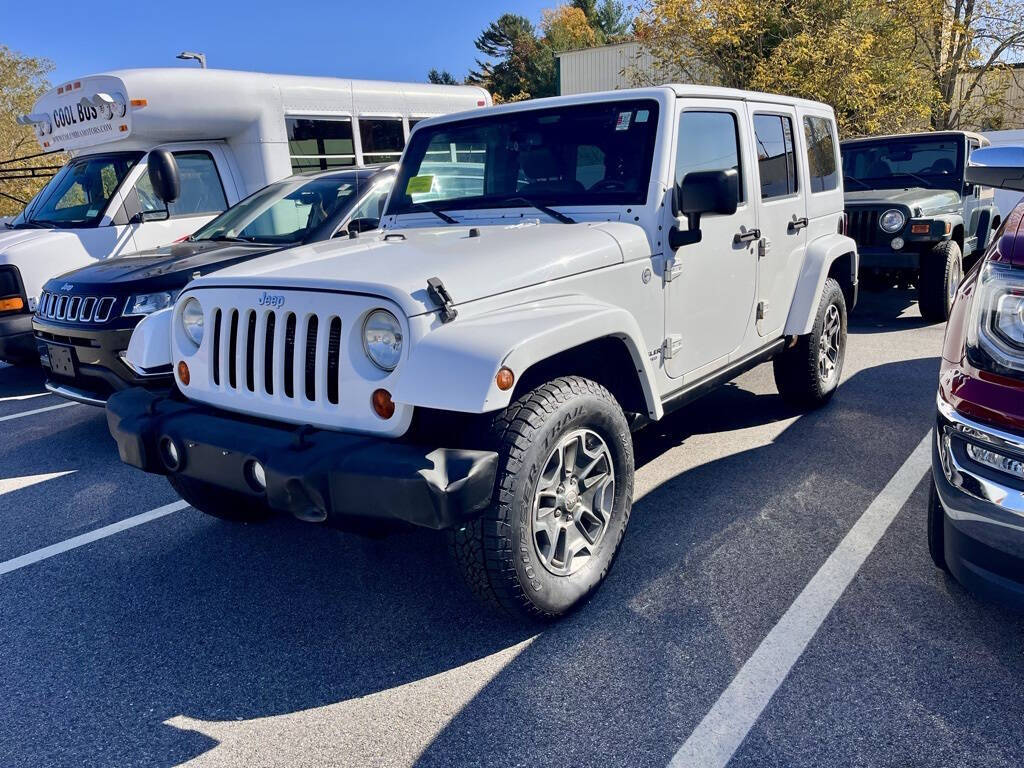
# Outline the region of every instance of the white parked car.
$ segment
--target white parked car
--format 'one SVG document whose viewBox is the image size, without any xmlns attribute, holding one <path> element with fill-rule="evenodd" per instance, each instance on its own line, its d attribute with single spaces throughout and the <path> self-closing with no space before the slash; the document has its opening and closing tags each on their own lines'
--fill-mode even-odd
<svg viewBox="0 0 1024 768">
<path fill-rule="evenodd" d="M 810 407 L 827 402 L 839 383 L 846 341 L 846 313 L 856 299 L 857 251 L 844 233 L 843 200 L 833 110 L 821 103 L 718 88 L 667 86 L 534 101 L 426 121 L 412 133 L 379 232 L 279 252 L 192 282 L 179 297 L 168 322 L 142 322 L 132 342 L 135 355 L 171 353 L 180 398 L 129 389 L 110 397 L 107 420 L 124 462 L 166 476 L 187 502 L 215 516 L 246 519 L 281 509 L 310 521 L 400 520 L 449 532 L 454 555 L 477 594 L 516 614 L 558 617 L 588 596 L 603 580 L 623 539 L 631 507 L 634 461 L 631 433 L 757 364 L 772 359 L 781 395 Z"/>
</svg>

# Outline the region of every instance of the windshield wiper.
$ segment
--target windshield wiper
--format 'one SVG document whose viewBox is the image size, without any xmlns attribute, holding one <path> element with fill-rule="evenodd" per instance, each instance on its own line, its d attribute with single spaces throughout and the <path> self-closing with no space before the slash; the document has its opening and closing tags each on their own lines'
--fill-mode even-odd
<svg viewBox="0 0 1024 768">
<path fill-rule="evenodd" d="M 852 181 L 860 184 L 863 188 L 869 190 L 873 188 L 870 185 L 860 179 L 853 177 L 844 175 L 844 181 Z"/>
<path fill-rule="evenodd" d="M 927 188 L 931 188 L 929 181 L 923 177 L 917 174 L 910 172 L 899 172 L 894 175 L 903 176 L 908 176 L 913 178 L 919 181 Z"/>
<path fill-rule="evenodd" d="M 564 224 L 574 224 L 577 222 L 570 217 L 550 207 L 523 196 L 516 196 L 503 199 L 502 202 L 509 203 L 524 203 L 538 210 L 552 218 Z"/>
<path fill-rule="evenodd" d="M 451 224 L 458 224 L 458 221 L 438 208 L 423 202 L 411 204 L 407 209 L 415 211 L 418 210 L 426 211 L 432 213 L 446 223 Z"/>
</svg>

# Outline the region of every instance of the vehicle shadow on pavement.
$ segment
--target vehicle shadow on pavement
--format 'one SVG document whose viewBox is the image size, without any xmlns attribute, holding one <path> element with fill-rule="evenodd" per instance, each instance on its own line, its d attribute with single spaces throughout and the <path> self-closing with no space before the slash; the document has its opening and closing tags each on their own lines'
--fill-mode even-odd
<svg viewBox="0 0 1024 768">
<path fill-rule="evenodd" d="M 918 309 L 916 289 L 900 288 L 893 287 L 883 291 L 874 291 L 860 290 L 856 307 L 849 315 L 848 321 L 851 332 L 862 334 L 871 333 L 887 333 L 927 327 L 936 324 L 922 317 Z"/>
<path fill-rule="evenodd" d="M 13 366 L 0 361 L 0 398 L 13 397 L 36 394 L 44 392 L 45 376 L 41 367 Z"/>
<path fill-rule="evenodd" d="M 304 748 L 319 730 L 324 764 L 364 764 L 369 733 L 407 745 L 423 764 L 551 764 L 571 755 L 601 756 L 602 764 L 662 764 L 931 425 L 937 359 L 929 358 L 869 367 L 846 380 L 829 407 L 801 417 L 767 445 L 680 468 L 636 502 L 628 537 L 606 584 L 583 610 L 549 627 L 523 627 L 480 609 L 456 575 L 438 535 L 414 530 L 376 542 L 279 518 L 262 525 L 231 526 L 189 511 L 5 577 L 0 603 L 5 638 L 0 647 L 0 681 L 9 698 L 0 711 L 8 735 L 0 737 L 0 763 L 84 763 L 172 765 L 210 751 L 241 720 L 271 718 L 241 745 L 251 764 L 264 764 L 259 749 L 287 754 L 274 715 L 298 718 Z M 668 447 L 722 428 L 771 423 L 793 415 L 776 397 L 727 386 L 637 436 L 637 454 L 648 463 Z M 408 694 L 422 705 L 393 718 L 394 700 L 374 696 L 422 682 Z M 342 715 L 318 722 L 316 710 L 343 703 Z M 246 762 L 238 753 L 217 759 Z"/>
</svg>

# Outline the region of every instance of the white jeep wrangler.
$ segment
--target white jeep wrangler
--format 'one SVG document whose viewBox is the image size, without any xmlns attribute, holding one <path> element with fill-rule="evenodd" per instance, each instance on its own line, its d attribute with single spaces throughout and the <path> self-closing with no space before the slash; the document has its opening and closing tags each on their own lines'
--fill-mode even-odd
<svg viewBox="0 0 1024 768">
<path fill-rule="evenodd" d="M 631 507 L 634 465 L 631 432 L 769 358 L 782 396 L 811 408 L 830 399 L 839 381 L 844 358 L 847 310 L 856 299 L 856 244 L 843 234 L 843 200 L 833 110 L 821 103 L 715 88 L 669 86 L 528 102 L 424 121 L 411 136 L 379 231 L 277 253 L 194 281 L 181 295 L 162 330 L 157 317 L 140 325 L 132 349 L 169 343 L 180 395 L 161 396 L 139 389 L 113 395 L 107 418 L 124 462 L 166 476 L 187 502 L 212 515 L 245 519 L 283 509 L 304 520 L 346 525 L 355 520 L 398 520 L 449 532 L 453 554 L 476 593 L 511 612 L 544 618 L 564 614 L 601 584 L 623 539 Z"/>
</svg>

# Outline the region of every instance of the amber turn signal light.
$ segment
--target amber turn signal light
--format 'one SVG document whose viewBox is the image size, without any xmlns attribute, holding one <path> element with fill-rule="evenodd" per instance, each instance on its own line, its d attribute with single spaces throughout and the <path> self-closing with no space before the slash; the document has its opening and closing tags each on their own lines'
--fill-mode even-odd
<svg viewBox="0 0 1024 768">
<path fill-rule="evenodd" d="M 513 387 L 515 378 L 513 373 L 508 367 L 501 367 L 497 373 L 495 379 L 498 388 L 502 391 L 507 391 Z"/>
<path fill-rule="evenodd" d="M 20 297 L 14 297 L 12 298 L 8 298 L 0 299 L 0 312 L 23 310 L 24 306 L 24 300 Z"/>
<path fill-rule="evenodd" d="M 188 386 L 190 382 L 190 372 L 186 362 L 181 360 L 178 364 L 177 369 L 178 377 L 180 381 L 184 386 Z"/>
<path fill-rule="evenodd" d="M 372 395 L 372 403 L 375 413 L 381 418 L 386 420 L 391 418 L 395 412 L 395 405 L 392 399 L 390 392 L 384 389 L 376 389 Z"/>
<path fill-rule="evenodd" d="M 916 224 L 911 224 L 911 234 L 928 234 L 930 230 L 930 224 L 926 223 L 920 223 Z"/>
</svg>

